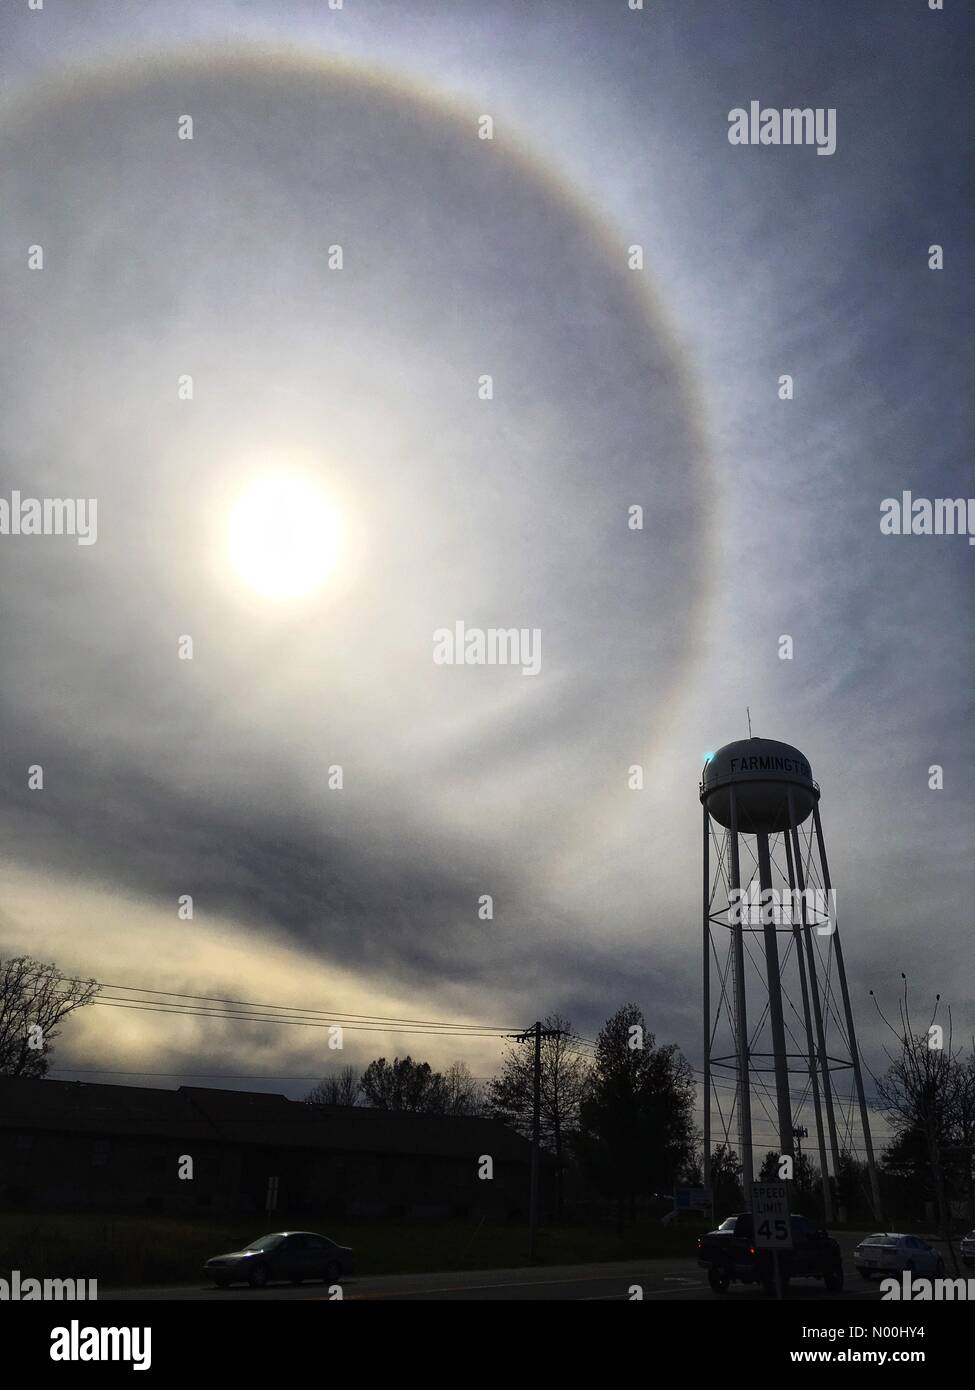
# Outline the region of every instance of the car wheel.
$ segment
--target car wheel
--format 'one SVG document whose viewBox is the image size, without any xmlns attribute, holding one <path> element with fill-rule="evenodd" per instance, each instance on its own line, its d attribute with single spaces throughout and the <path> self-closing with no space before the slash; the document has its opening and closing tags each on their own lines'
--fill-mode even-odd
<svg viewBox="0 0 975 1390">
<path fill-rule="evenodd" d="M 217 1288 L 223 1289 L 228 1288 L 230 1284 L 230 1280 L 225 1277 L 212 1277 L 212 1281 Z"/>
<path fill-rule="evenodd" d="M 252 1288 L 263 1288 L 268 1283 L 268 1270 L 266 1265 L 262 1263 L 257 1263 L 250 1271 L 248 1277 L 248 1282 Z"/>
<path fill-rule="evenodd" d="M 712 1266 L 708 1270 L 708 1281 L 712 1290 L 719 1293 L 726 1293 L 729 1287 L 730 1281 L 730 1276 L 727 1270 Z"/>
<path fill-rule="evenodd" d="M 827 1270 L 824 1277 L 824 1281 L 826 1289 L 831 1292 L 838 1292 L 843 1289 L 844 1281 L 844 1274 L 841 1264 L 836 1264 Z"/>
<path fill-rule="evenodd" d="M 342 1274 L 342 1267 L 339 1261 L 331 1259 L 325 1267 L 324 1278 L 326 1282 L 330 1283 L 334 1282 L 340 1278 Z"/>
</svg>

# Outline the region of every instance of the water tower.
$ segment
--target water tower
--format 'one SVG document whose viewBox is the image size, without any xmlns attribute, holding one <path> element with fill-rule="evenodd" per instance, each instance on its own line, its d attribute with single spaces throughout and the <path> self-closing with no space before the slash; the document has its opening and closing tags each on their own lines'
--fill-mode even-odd
<svg viewBox="0 0 975 1390">
<path fill-rule="evenodd" d="M 700 785 L 703 819 L 704 1142 L 705 1186 L 710 1186 L 713 1114 L 717 1115 L 728 1143 L 735 1116 L 746 1203 L 750 1203 L 754 1145 L 793 1156 L 794 1132 L 811 1101 L 827 1222 L 835 1215 L 828 1175 L 839 1176 L 840 1148 L 860 1149 L 852 1138 L 856 1105 L 869 1174 L 875 1219 L 880 1219 L 880 1200 L 858 1050 L 819 810 L 820 790 L 805 756 L 792 745 L 753 736 L 727 745 L 707 758 Z M 755 1121 L 767 1131 L 756 1140 Z"/>
</svg>

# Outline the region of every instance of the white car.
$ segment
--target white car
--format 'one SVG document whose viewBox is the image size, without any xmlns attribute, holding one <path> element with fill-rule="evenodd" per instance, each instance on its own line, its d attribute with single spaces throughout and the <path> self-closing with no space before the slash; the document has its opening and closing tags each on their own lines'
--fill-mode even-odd
<svg viewBox="0 0 975 1390">
<path fill-rule="evenodd" d="M 964 1237 L 960 1243 L 960 1252 L 962 1260 L 965 1266 L 969 1268 L 975 1268 L 975 1228 Z"/>
<path fill-rule="evenodd" d="M 913 1274 L 941 1277 L 945 1269 L 944 1262 L 940 1254 L 926 1242 L 917 1236 L 893 1232 L 880 1232 L 869 1235 L 854 1250 L 854 1264 L 861 1276 L 868 1281 L 873 1275 L 888 1275 L 907 1271 Z"/>
</svg>

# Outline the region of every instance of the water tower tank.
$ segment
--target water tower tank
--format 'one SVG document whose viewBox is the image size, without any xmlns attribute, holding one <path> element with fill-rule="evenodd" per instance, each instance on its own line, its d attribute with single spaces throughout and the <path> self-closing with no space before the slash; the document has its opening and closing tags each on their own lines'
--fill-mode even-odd
<svg viewBox="0 0 975 1390">
<path fill-rule="evenodd" d="M 806 821 L 819 797 L 819 789 L 813 778 L 809 762 L 799 750 L 788 744 L 764 738 L 755 737 L 734 742 L 719 749 L 705 764 L 699 796 L 715 821 L 730 829 L 730 788 L 735 787 L 739 833 L 780 832 L 788 825 L 788 790 L 792 789 L 796 824 Z"/>
</svg>

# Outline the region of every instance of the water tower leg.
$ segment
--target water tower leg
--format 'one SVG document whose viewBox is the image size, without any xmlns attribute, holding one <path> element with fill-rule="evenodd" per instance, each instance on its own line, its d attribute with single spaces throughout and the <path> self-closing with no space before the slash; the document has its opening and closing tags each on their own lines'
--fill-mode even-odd
<svg viewBox="0 0 975 1390">
<path fill-rule="evenodd" d="M 828 1225 L 833 1221 L 832 1191 L 827 1160 L 826 1142 L 810 1010 L 809 995 L 803 950 L 802 931 L 796 919 L 793 905 L 793 931 L 801 992 L 801 998 L 807 1050 L 808 1070 L 812 1091 L 824 1205 L 824 1219 Z M 785 846 L 790 896 L 794 895 L 796 886 L 791 840 L 791 825 L 783 836 Z"/>
<path fill-rule="evenodd" d="M 838 1177 L 840 1170 L 839 1152 L 828 1057 L 827 1053 L 814 946 L 811 939 L 812 926 L 807 919 L 807 906 L 805 896 L 805 881 L 800 842 L 795 817 L 794 798 L 790 787 L 788 794 L 789 815 L 796 882 L 801 898 L 801 929 L 805 944 L 809 989 L 812 1004 L 821 1073 L 829 1139 L 834 1174 Z"/>
<path fill-rule="evenodd" d="M 859 1054 L 838 928 L 834 920 L 833 941 L 847 1028 L 849 1046 L 866 1153 L 874 1216 L 878 1222 L 882 1221 L 882 1207 L 862 1078 Z M 831 900 L 831 884 L 818 804 L 814 809 L 814 825 L 823 878 L 823 884 Z"/>
<path fill-rule="evenodd" d="M 751 1209 L 753 1173 L 752 1139 L 745 982 L 742 915 L 739 910 L 737 923 L 732 923 L 737 1053 L 737 1092 L 744 1205 L 747 1210 Z M 729 794 L 730 814 L 730 870 L 731 888 L 738 890 L 739 905 L 741 884 L 738 835 L 737 801 L 735 787 L 731 786 Z"/>
<path fill-rule="evenodd" d="M 758 831 L 755 835 L 759 870 L 769 1005 L 769 1016 L 773 1047 L 780 1154 L 794 1154 L 794 1141 L 789 1083 L 777 937 L 776 913 L 772 907 L 772 877 L 768 833 Z"/>
<path fill-rule="evenodd" d="M 709 857 L 710 819 L 707 806 L 702 806 L 703 812 L 703 1064 L 704 1068 L 703 1155 L 703 1181 L 706 1188 L 711 1186 L 711 1059 L 710 1048 L 711 1026 L 710 989 L 710 946 L 711 934 L 710 911 L 710 880 Z"/>
</svg>

